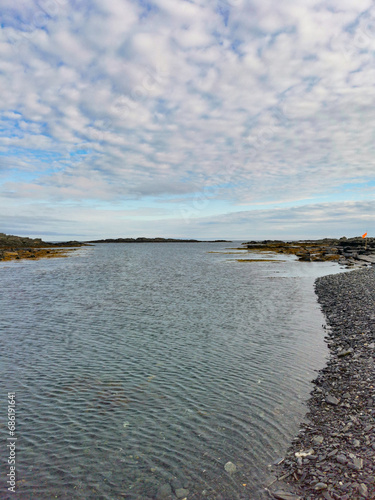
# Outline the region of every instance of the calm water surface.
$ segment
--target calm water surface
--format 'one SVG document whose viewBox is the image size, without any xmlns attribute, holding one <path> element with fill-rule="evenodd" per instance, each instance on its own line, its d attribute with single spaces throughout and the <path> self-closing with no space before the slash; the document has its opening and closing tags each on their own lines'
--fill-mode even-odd
<svg viewBox="0 0 375 500">
<path fill-rule="evenodd" d="M 208 252 L 224 252 L 228 244 L 221 243 L 203 244 L 105 244 L 80 249 L 70 258 L 0 264 L 0 275 L 1 397 L 4 402 L 8 391 L 16 391 L 17 415 L 17 499 L 153 499 L 161 485 L 189 489 L 188 499 L 262 499 L 269 465 L 285 451 L 306 411 L 304 403 L 311 389 L 310 381 L 325 362 L 324 323 L 313 289 L 314 277 L 340 271 L 335 263 L 299 263 L 290 258 L 283 262 L 246 263 L 235 261 L 242 256 Z M 3 444 L 8 436 L 5 419 L 6 407 L 4 403 L 0 426 Z M 223 467 L 229 460 L 237 466 L 236 472 L 230 476 Z M 3 475 L 1 498 L 7 498 Z"/>
</svg>

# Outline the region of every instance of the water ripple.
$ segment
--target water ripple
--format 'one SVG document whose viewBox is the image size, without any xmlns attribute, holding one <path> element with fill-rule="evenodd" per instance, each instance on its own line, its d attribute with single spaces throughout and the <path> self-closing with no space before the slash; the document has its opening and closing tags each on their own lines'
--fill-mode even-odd
<svg viewBox="0 0 375 500">
<path fill-rule="evenodd" d="M 323 320 L 313 292 L 313 276 L 293 276 L 294 262 L 245 264 L 228 262 L 225 255 L 205 253 L 224 245 L 145 245 L 103 245 L 79 250 L 73 258 L 0 265 L 0 278 L 2 282 L 0 332 L 5 354 L 0 365 L 2 395 L 13 389 L 17 394 L 17 431 L 19 439 L 18 484 L 19 498 L 120 499 L 154 498 L 160 484 L 177 482 L 189 490 L 189 499 L 201 499 L 204 491 L 207 499 L 264 498 L 262 486 L 267 475 L 267 465 L 284 451 L 305 411 L 304 401 L 307 397 L 315 370 L 324 364 Z M 232 476 L 225 472 L 224 465 L 229 460 L 236 464 L 237 472 Z"/>
</svg>

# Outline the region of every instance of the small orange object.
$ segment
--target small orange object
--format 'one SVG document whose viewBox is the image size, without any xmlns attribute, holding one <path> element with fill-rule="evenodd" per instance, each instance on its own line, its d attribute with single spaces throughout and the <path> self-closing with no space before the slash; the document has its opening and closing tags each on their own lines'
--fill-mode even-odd
<svg viewBox="0 0 375 500">
<path fill-rule="evenodd" d="M 367 236 L 367 232 L 363 234 L 362 237 L 363 238 L 365 238 Z"/>
</svg>

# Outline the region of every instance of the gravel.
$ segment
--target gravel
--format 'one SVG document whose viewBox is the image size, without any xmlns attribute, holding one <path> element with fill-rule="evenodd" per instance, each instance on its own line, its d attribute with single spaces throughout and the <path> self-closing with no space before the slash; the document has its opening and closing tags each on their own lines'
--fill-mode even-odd
<svg viewBox="0 0 375 500">
<path fill-rule="evenodd" d="M 280 498 L 280 494 L 289 494 L 291 498 L 337 500 L 375 499 L 375 369 L 374 365 L 375 343 L 375 267 L 318 278 L 315 283 L 315 290 L 320 304 L 327 319 L 327 341 L 331 356 L 326 366 L 318 373 L 308 405 L 307 423 L 302 424 L 300 432 L 293 442 L 283 462 L 275 469 L 278 477 L 284 479 L 273 484 L 271 493 L 274 498 Z"/>
</svg>

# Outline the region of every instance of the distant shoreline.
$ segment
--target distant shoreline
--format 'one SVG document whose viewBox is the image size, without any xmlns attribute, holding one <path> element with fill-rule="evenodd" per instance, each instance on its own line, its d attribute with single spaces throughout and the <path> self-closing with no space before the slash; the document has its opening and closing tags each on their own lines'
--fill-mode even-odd
<svg viewBox="0 0 375 500">
<path fill-rule="evenodd" d="M 359 237 L 351 238 L 344 237 L 339 239 L 329 238 L 318 240 L 309 240 L 287 241 L 275 240 L 253 241 L 242 243 L 241 250 L 246 250 L 250 253 L 269 252 L 283 254 L 293 254 L 301 261 L 307 262 L 318 261 L 334 261 L 341 265 L 352 266 L 364 266 L 375 265 L 375 238 L 364 239 Z M 233 241 L 223 239 L 209 240 L 164 238 L 160 237 L 152 238 L 145 237 L 131 238 L 110 238 L 86 241 L 71 241 L 55 243 L 46 242 L 39 238 L 34 239 L 0 233 L 0 261 L 6 261 L 22 259 L 28 259 L 35 260 L 40 258 L 63 257 L 68 256 L 70 252 L 78 247 L 87 246 L 94 244 L 134 244 L 151 243 L 155 244 L 174 243 L 233 243 Z"/>
<path fill-rule="evenodd" d="M 32 238 L 9 235 L 0 232 L 0 262 L 25 259 L 32 260 L 36 260 L 43 258 L 68 257 L 71 253 L 79 247 L 105 243 L 232 243 L 228 240 L 222 240 L 206 241 L 191 239 L 155 238 L 149 238 L 141 237 L 136 239 L 132 238 L 105 239 L 82 242 L 76 241 L 61 242 L 57 243 L 46 242 L 39 238 L 32 239 Z"/>
<path fill-rule="evenodd" d="M 152 238 L 141 237 L 137 238 L 128 238 L 106 239 L 88 241 L 87 243 L 91 244 L 95 243 L 222 243 L 220 242 L 227 243 L 233 243 L 229 240 L 207 240 L 185 239 L 163 238 Z"/>
</svg>

